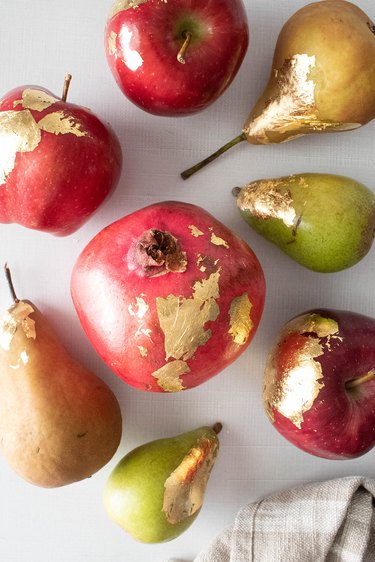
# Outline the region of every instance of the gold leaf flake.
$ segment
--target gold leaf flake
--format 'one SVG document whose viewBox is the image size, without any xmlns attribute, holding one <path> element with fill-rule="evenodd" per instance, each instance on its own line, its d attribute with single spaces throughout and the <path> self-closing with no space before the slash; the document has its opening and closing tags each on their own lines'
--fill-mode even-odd
<svg viewBox="0 0 375 562">
<path fill-rule="evenodd" d="M 169 523 L 174 524 L 178 523 L 189 517 L 198 511 L 202 506 L 209 477 L 217 455 L 218 447 L 218 443 L 205 437 L 201 437 L 197 442 L 190 450 L 177 467 L 166 480 L 164 485 L 165 489 L 163 501 L 163 510 Z"/>
<path fill-rule="evenodd" d="M 134 305 L 129 305 L 128 308 L 129 313 L 131 316 L 135 316 L 140 319 L 144 318 L 144 317 L 147 313 L 149 309 L 149 307 L 142 296 L 138 297 L 137 295 L 136 300 L 136 304 Z M 136 310 L 133 310 L 135 306 Z"/>
<path fill-rule="evenodd" d="M 148 349 L 146 347 L 142 346 L 137 346 L 139 350 L 142 357 L 147 357 L 148 353 Z"/>
<path fill-rule="evenodd" d="M 22 329 L 27 338 L 36 339 L 35 321 L 29 317 L 34 311 L 31 305 L 23 301 L 18 301 L 11 307 L 8 310 L 5 314 L 0 325 L 0 345 L 5 351 L 9 350 L 13 338 L 19 327 Z"/>
<path fill-rule="evenodd" d="M 247 211 L 253 216 L 260 219 L 278 218 L 287 226 L 293 226 L 296 216 L 296 212 L 293 206 L 293 200 L 285 182 L 281 178 L 276 180 L 260 180 L 250 183 L 242 188 L 237 198 L 237 205 L 241 211 Z"/>
<path fill-rule="evenodd" d="M 156 378 L 160 388 L 167 392 L 177 392 L 185 389 L 180 378 L 181 376 L 190 372 L 190 369 L 186 362 L 178 360 L 168 363 L 156 371 L 152 372 L 152 376 Z"/>
<path fill-rule="evenodd" d="M 230 326 L 229 333 L 232 337 L 234 342 L 239 345 L 244 345 L 248 339 L 251 330 L 253 326 L 253 323 L 250 316 L 252 307 L 252 304 L 246 292 L 242 295 L 233 299 L 230 308 Z"/>
<path fill-rule="evenodd" d="M 225 248 L 229 248 L 229 244 L 223 239 L 217 236 L 213 233 L 212 232 L 211 239 L 211 243 L 218 246 L 224 246 Z"/>
<path fill-rule="evenodd" d="M 205 272 L 206 270 L 207 269 L 205 265 L 203 265 L 205 258 L 206 257 L 202 257 L 199 253 L 197 259 L 197 265 L 201 272 Z"/>
<path fill-rule="evenodd" d="M 0 186 L 5 183 L 8 176 L 14 168 L 17 152 L 31 152 L 37 147 L 41 139 L 41 134 L 37 124 L 29 110 L 15 111 L 5 111 L 0 113 Z"/>
<path fill-rule="evenodd" d="M 124 10 L 126 10 L 132 8 L 136 8 L 137 6 L 147 2 L 149 0 L 119 0 L 115 1 L 109 13 L 108 19 L 109 19 L 113 18 L 116 14 Z"/>
<path fill-rule="evenodd" d="M 196 237 L 196 238 L 205 234 L 194 225 L 189 225 L 188 229 L 189 228 L 190 229 L 192 236 Z"/>
<path fill-rule="evenodd" d="M 108 39 L 108 51 L 110 55 L 114 55 L 116 52 L 116 47 L 117 33 L 116 33 L 113 31 L 112 30 Z"/>
<path fill-rule="evenodd" d="M 72 134 L 79 137 L 87 136 L 87 132 L 81 130 L 81 124 L 75 121 L 73 117 L 65 114 L 63 110 L 51 113 L 42 118 L 38 123 L 38 127 L 42 130 L 56 135 L 61 134 Z"/>
<path fill-rule="evenodd" d="M 326 318 L 318 314 L 314 313 L 307 316 L 305 322 L 300 326 L 299 332 L 302 334 L 306 332 L 311 332 L 315 333 L 320 338 L 331 336 L 335 334 L 339 331 L 339 327 L 337 321 L 330 318 Z"/>
<path fill-rule="evenodd" d="M 28 88 L 23 91 L 21 100 L 17 100 L 13 102 L 13 108 L 20 104 L 25 109 L 35 110 L 40 112 L 49 107 L 60 100 L 41 90 L 39 90 Z"/>
<path fill-rule="evenodd" d="M 219 296 L 219 284 L 220 270 L 211 274 L 209 278 L 195 283 L 193 287 L 193 298 L 185 298 L 175 295 L 170 295 L 166 298 L 158 297 L 156 301 L 158 316 L 161 328 L 165 336 L 166 361 L 170 358 L 187 360 L 193 356 L 198 347 L 203 345 L 210 339 L 212 334 L 210 329 L 205 330 L 205 323 L 216 320 L 220 311 L 216 301 Z"/>
</svg>

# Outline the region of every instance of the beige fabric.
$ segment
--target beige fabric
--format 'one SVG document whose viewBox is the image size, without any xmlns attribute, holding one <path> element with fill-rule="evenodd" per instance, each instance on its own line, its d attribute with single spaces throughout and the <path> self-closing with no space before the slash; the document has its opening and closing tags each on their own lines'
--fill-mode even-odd
<svg viewBox="0 0 375 562">
<path fill-rule="evenodd" d="M 233 525 L 217 537 L 215 541 L 197 556 L 195 562 L 375 562 L 375 511 L 374 506 L 375 480 L 357 476 L 316 483 L 311 483 L 278 493 L 253 504 L 243 507 L 239 512 Z"/>
</svg>

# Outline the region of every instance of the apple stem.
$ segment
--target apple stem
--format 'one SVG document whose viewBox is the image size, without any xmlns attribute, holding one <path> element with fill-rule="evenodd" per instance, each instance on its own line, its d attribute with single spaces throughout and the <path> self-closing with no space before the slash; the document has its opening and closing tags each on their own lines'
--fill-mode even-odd
<svg viewBox="0 0 375 562">
<path fill-rule="evenodd" d="M 192 167 L 182 172 L 181 175 L 182 179 L 186 180 L 192 175 L 217 158 L 228 150 L 246 139 L 245 133 L 243 133 L 236 137 L 224 145 L 211 155 Z"/>
<path fill-rule="evenodd" d="M 214 424 L 212 428 L 215 433 L 218 434 L 221 432 L 223 425 L 219 422 L 218 422 Z"/>
<path fill-rule="evenodd" d="M 64 82 L 62 98 L 61 98 L 63 102 L 66 102 L 69 88 L 72 77 L 72 75 L 71 74 L 67 74 L 65 77 Z"/>
<path fill-rule="evenodd" d="M 7 264 L 8 263 L 5 263 L 4 268 L 6 278 L 11 295 L 14 302 L 18 304 L 19 300 L 16 294 L 12 280 L 10 270 Z"/>
<path fill-rule="evenodd" d="M 373 369 L 366 373 L 366 374 L 356 378 L 350 380 L 345 383 L 346 389 L 351 389 L 361 385 L 362 384 L 375 379 L 375 369 Z"/>
<path fill-rule="evenodd" d="M 192 37 L 192 33 L 190 31 L 186 31 L 181 34 L 185 38 L 184 42 L 177 55 L 177 59 L 181 64 L 185 64 L 186 60 L 185 58 L 185 54 L 190 43 Z"/>
</svg>

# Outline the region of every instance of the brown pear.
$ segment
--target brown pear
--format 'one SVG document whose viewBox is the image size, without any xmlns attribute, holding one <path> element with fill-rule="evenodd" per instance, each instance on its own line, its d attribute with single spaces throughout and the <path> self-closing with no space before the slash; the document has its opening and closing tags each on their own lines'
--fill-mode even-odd
<svg viewBox="0 0 375 562">
<path fill-rule="evenodd" d="M 265 89 L 246 120 L 241 134 L 204 160 L 181 174 L 182 178 L 186 179 L 234 145 L 244 140 L 252 144 L 267 144 L 284 142 L 306 134 L 315 133 L 347 131 L 360 127 L 375 118 L 375 25 L 359 7 L 345 0 L 323 0 L 307 5 L 296 12 L 284 25 L 279 35 L 275 49 L 270 78 Z"/>
<path fill-rule="evenodd" d="M 33 484 L 44 487 L 58 487 L 87 478 L 104 466 L 114 455 L 121 439 L 122 427 L 121 411 L 116 397 L 105 383 L 70 356 L 44 315 L 29 300 L 19 300 L 15 295 L 8 268 L 5 269 L 15 303 L 7 310 L 0 326 L 0 447 L 10 466 L 23 478 Z"/>
</svg>

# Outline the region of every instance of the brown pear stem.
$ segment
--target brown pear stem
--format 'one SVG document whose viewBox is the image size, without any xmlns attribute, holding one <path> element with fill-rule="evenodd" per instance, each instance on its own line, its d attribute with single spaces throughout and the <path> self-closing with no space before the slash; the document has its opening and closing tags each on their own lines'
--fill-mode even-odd
<svg viewBox="0 0 375 562">
<path fill-rule="evenodd" d="M 232 195 L 237 198 L 240 193 L 242 189 L 239 187 L 237 186 L 232 189 Z"/>
<path fill-rule="evenodd" d="M 375 368 L 364 375 L 361 376 L 350 380 L 345 383 L 346 390 L 351 389 L 352 389 L 361 385 L 367 382 L 375 379 Z"/>
<path fill-rule="evenodd" d="M 192 37 L 192 33 L 190 31 L 186 31 L 182 34 L 185 39 L 185 40 L 177 55 L 177 59 L 181 64 L 185 64 L 186 60 L 185 59 L 185 54 L 190 43 Z"/>
<path fill-rule="evenodd" d="M 71 74 L 67 74 L 65 77 L 64 82 L 62 98 L 61 98 L 63 102 L 66 102 L 68 94 L 70 84 L 72 77 L 72 75 Z"/>
<path fill-rule="evenodd" d="M 223 425 L 219 422 L 218 422 L 214 424 L 212 428 L 215 433 L 218 434 L 221 432 Z"/>
<path fill-rule="evenodd" d="M 18 304 L 19 300 L 16 294 L 12 280 L 10 270 L 7 264 L 8 263 L 5 263 L 4 268 L 6 278 L 11 295 L 14 302 Z"/>
<path fill-rule="evenodd" d="M 217 151 L 197 164 L 186 170 L 181 173 L 182 179 L 186 180 L 192 175 L 197 172 L 227 151 L 234 146 L 247 139 L 245 133 L 243 133 L 236 137 L 217 150 Z"/>
</svg>

